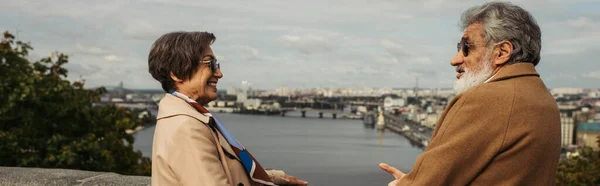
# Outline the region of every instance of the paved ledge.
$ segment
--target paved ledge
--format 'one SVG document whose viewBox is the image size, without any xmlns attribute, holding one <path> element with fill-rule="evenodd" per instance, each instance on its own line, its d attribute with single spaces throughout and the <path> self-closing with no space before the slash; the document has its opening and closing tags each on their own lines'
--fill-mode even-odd
<svg viewBox="0 0 600 186">
<path fill-rule="evenodd" d="M 83 186 L 94 186 L 98 185 L 105 186 L 138 185 L 143 186 L 149 186 L 152 178 L 143 176 L 127 176 L 114 173 L 102 172 L 83 171 L 79 170 L 59 169 L 32 168 L 18 167 L 0 167 L 0 185 L 37 186 L 68 186 L 72 185 Z"/>
</svg>

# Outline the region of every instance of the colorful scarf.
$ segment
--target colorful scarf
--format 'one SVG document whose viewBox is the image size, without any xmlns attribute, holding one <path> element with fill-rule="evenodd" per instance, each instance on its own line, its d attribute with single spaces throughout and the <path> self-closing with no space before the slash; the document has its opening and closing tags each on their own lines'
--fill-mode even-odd
<svg viewBox="0 0 600 186">
<path fill-rule="evenodd" d="M 171 94 L 184 100 L 194 107 L 197 111 L 213 120 L 215 125 L 217 129 L 224 137 L 234 151 L 240 159 L 244 167 L 246 172 L 253 181 L 266 185 L 275 185 L 261 165 L 258 162 L 242 145 L 233 135 L 229 133 L 219 121 L 205 108 L 194 100 L 190 99 L 188 96 L 172 90 Z"/>
</svg>

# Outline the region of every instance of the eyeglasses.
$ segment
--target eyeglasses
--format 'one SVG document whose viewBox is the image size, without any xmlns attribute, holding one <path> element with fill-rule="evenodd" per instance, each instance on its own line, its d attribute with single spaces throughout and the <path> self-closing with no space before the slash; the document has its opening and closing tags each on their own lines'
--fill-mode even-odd
<svg viewBox="0 0 600 186">
<path fill-rule="evenodd" d="M 457 43 L 457 52 L 460 52 L 462 48 L 463 56 L 466 57 L 467 57 L 469 52 L 469 48 L 474 46 L 477 44 L 470 44 L 468 43 L 464 40 L 460 41 L 462 42 Z M 491 46 L 495 46 L 503 43 L 506 41 L 500 41 L 502 42 L 495 43 L 490 45 Z"/>
<path fill-rule="evenodd" d="M 475 46 L 473 45 L 475 44 L 470 44 L 463 40 L 461 42 L 457 43 L 457 52 L 460 52 L 462 48 L 463 56 L 466 57 L 467 57 L 469 52 L 469 47 Z"/>
<path fill-rule="evenodd" d="M 211 69 L 213 73 L 217 71 L 217 69 L 220 69 L 220 63 L 217 62 L 217 59 L 213 59 L 215 58 L 205 61 L 199 61 L 203 64 L 209 64 Z"/>
</svg>

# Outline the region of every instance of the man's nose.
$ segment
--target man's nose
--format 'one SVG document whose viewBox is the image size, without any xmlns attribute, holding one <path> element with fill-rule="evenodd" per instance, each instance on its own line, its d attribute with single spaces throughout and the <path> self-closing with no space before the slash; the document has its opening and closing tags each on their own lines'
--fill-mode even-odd
<svg viewBox="0 0 600 186">
<path fill-rule="evenodd" d="M 462 51 L 458 51 L 456 55 L 451 59 L 450 64 L 453 66 L 457 66 L 463 63 L 464 61 L 464 57 Z"/>
</svg>

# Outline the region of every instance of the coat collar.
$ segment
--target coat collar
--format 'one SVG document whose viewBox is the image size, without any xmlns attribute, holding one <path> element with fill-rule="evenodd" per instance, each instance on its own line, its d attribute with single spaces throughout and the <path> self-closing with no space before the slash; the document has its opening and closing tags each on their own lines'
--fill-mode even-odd
<svg viewBox="0 0 600 186">
<path fill-rule="evenodd" d="M 187 115 L 192 117 L 206 124 L 210 123 L 209 122 L 209 117 L 206 116 L 200 113 L 188 103 L 184 100 L 170 94 L 166 94 L 161 100 L 159 104 L 159 111 L 157 115 L 157 120 L 174 116 L 181 115 Z"/>
<path fill-rule="evenodd" d="M 186 115 L 194 118 L 198 120 L 207 125 L 209 124 L 210 118 L 200 113 L 187 102 L 184 100 L 173 95 L 167 93 L 161 100 L 159 104 L 159 111 L 157 115 L 157 120 L 171 117 L 179 115 Z M 216 132 L 215 139 L 226 152 L 231 155 L 236 159 L 241 161 L 229 144 L 225 138 L 224 138 L 220 132 Z"/>
<path fill-rule="evenodd" d="M 532 63 L 528 63 L 522 62 L 524 63 L 520 63 L 510 64 L 506 66 L 505 66 L 493 76 L 489 82 L 493 82 L 500 81 L 513 78 L 525 76 L 538 76 L 539 78 L 539 75 L 535 69 L 534 65 Z"/>
</svg>

